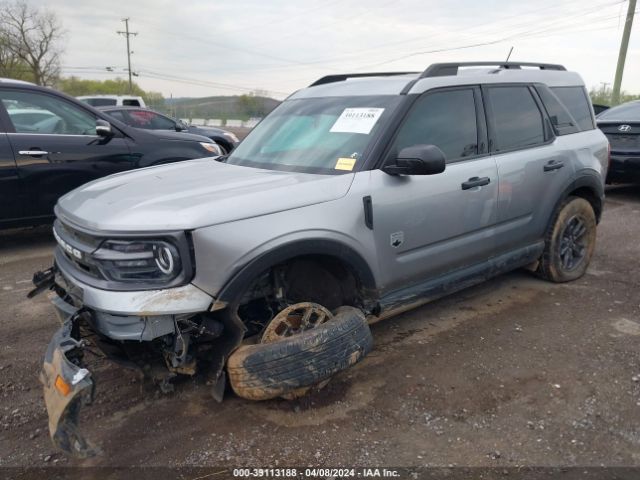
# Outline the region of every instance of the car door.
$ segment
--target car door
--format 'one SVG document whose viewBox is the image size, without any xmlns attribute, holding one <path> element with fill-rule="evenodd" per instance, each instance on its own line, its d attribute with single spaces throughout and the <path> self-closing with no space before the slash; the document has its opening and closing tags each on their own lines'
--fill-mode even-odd
<svg viewBox="0 0 640 480">
<path fill-rule="evenodd" d="M 89 109 L 53 92 L 32 88 L 0 88 L 1 107 L 8 120 L 7 137 L 14 152 L 17 170 L 25 202 L 22 214 L 28 217 L 49 216 L 53 214 L 53 207 L 60 196 L 89 181 L 107 175 L 132 168 L 134 164 L 123 134 L 114 129 L 114 136 L 103 137 L 96 135 L 96 121 L 98 117 Z M 44 119 L 36 120 L 23 116 L 12 118 L 12 111 L 19 108 L 23 112 L 27 109 L 45 113 Z"/>
<path fill-rule="evenodd" d="M 0 227 L 3 223 L 23 217 L 24 194 L 18 173 L 13 151 L 9 142 L 8 136 L 5 131 L 8 120 L 0 111 Z"/>
<path fill-rule="evenodd" d="M 497 219 L 497 170 L 494 159 L 487 155 L 486 127 L 479 87 L 462 87 L 427 92 L 417 99 L 396 134 L 386 160 L 391 162 L 402 148 L 418 144 L 432 144 L 438 146 L 448 158 L 444 173 L 425 176 L 393 176 L 377 170 L 371 172 L 371 197 L 375 240 L 384 291 L 392 291 L 401 287 L 431 279 L 451 271 L 484 261 L 494 248 L 491 230 Z"/>
<path fill-rule="evenodd" d="M 525 85 L 496 85 L 483 87 L 487 111 L 491 153 L 497 163 L 499 180 L 498 199 L 498 222 L 500 227 L 497 233 L 497 248 L 504 251 L 528 245 L 540 240 L 556 203 L 573 177 L 575 167 L 568 152 L 559 148 L 543 107 L 532 87 Z"/>
</svg>

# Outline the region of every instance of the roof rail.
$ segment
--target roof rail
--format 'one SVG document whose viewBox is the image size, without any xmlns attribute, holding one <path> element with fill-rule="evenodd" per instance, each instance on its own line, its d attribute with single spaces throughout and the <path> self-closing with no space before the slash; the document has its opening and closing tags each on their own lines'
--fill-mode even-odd
<svg viewBox="0 0 640 480">
<path fill-rule="evenodd" d="M 417 74 L 421 72 L 388 72 L 366 73 L 342 74 L 329 75 L 321 78 L 317 80 L 308 87 L 310 87 L 347 80 L 349 78 L 371 77 L 382 76 L 394 76 L 412 74 Z"/>
<path fill-rule="evenodd" d="M 500 69 L 520 69 L 524 66 L 529 67 L 537 67 L 541 70 L 553 70 L 566 71 L 564 65 L 528 62 L 481 61 L 483 62 L 467 62 L 445 63 L 438 63 L 430 65 L 420 76 L 420 78 L 443 76 L 452 76 L 457 75 L 459 67 L 490 66 L 494 66 Z"/>
</svg>

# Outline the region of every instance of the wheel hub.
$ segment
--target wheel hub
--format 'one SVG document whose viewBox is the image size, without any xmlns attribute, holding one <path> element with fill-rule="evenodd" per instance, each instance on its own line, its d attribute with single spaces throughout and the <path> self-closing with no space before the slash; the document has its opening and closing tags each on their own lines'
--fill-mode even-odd
<svg viewBox="0 0 640 480">
<path fill-rule="evenodd" d="M 584 258 L 586 253 L 586 241 L 585 236 L 587 229 L 584 220 L 577 216 L 570 218 L 566 225 L 561 238 L 559 253 L 562 265 L 565 270 L 572 270 L 578 266 Z"/>
<path fill-rule="evenodd" d="M 261 343 L 268 343 L 280 340 L 316 327 L 332 319 L 333 316 L 331 312 L 321 305 L 310 302 L 303 302 L 289 306 L 277 314 L 269 323 L 262 334 Z"/>
</svg>

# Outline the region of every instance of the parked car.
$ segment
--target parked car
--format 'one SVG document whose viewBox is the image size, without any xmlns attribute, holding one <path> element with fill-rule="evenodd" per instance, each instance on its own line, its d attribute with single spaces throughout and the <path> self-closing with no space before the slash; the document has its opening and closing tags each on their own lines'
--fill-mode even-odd
<svg viewBox="0 0 640 480">
<path fill-rule="evenodd" d="M 195 158 L 219 156 L 221 149 L 207 137 L 171 132 L 138 130 L 116 120 L 73 98 L 48 88 L 10 80 L 0 80 L 0 228 L 45 223 L 52 220 L 54 205 L 60 196 L 87 182 L 110 174 L 137 168 Z"/>
<path fill-rule="evenodd" d="M 146 107 L 144 100 L 141 96 L 123 95 L 94 95 L 90 96 L 78 96 L 77 99 L 83 101 L 83 102 L 95 107 L 104 106 L 123 106 Z"/>
<path fill-rule="evenodd" d="M 170 117 L 149 109 L 143 109 L 135 107 L 99 107 L 100 110 L 132 127 L 150 130 L 166 130 L 191 133 L 208 137 L 224 149 L 224 153 L 230 153 L 239 142 L 238 138 L 231 132 L 219 128 L 190 126 L 181 120 Z"/>
<path fill-rule="evenodd" d="M 581 77 L 559 65 L 483 62 L 471 64 L 434 64 L 421 73 L 330 75 L 293 94 L 264 119 L 223 162 L 196 160 L 94 181 L 62 197 L 57 205 L 55 265 L 36 274 L 34 294 L 49 287 L 55 292 L 54 305 L 64 324 L 50 342 L 45 358 L 43 380 L 53 442 L 61 448 L 84 456 L 92 452 L 77 428 L 78 408 L 92 399 L 94 379 L 80 359 L 87 343 L 130 365 L 152 365 L 162 388 L 169 389 L 172 376 L 206 371 L 213 396 L 221 401 L 227 379 L 237 395 L 250 399 L 291 398 L 324 384 L 331 376 L 359 361 L 373 346 L 368 324 L 516 268 L 527 267 L 551 282 L 566 282 L 582 277 L 594 252 L 597 224 L 602 212 L 608 153 L 606 137 L 596 128 L 592 109 Z"/>
<path fill-rule="evenodd" d="M 605 134 L 609 140 L 611 152 L 611 162 L 607 178 L 607 183 L 640 183 L 640 101 L 632 101 L 609 109 L 597 115 L 597 125 Z"/>
</svg>

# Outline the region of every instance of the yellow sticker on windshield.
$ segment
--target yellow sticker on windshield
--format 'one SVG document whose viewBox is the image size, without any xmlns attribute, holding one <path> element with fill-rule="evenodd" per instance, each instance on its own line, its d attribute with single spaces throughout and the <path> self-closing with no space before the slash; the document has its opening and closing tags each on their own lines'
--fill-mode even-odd
<svg viewBox="0 0 640 480">
<path fill-rule="evenodd" d="M 337 170 L 341 170 L 352 171 L 356 162 L 356 159 L 352 158 L 339 158 L 334 168 Z"/>
</svg>

